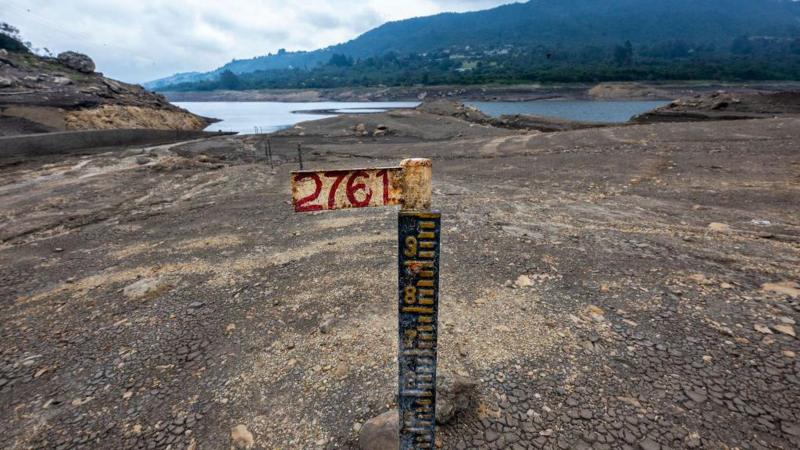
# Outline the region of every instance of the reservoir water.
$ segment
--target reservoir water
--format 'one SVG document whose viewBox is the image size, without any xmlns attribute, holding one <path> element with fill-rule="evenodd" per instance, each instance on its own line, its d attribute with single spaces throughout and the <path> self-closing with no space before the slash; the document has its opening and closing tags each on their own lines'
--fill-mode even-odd
<svg viewBox="0 0 800 450">
<path fill-rule="evenodd" d="M 559 118 L 580 121 L 610 123 L 624 123 L 634 116 L 667 104 L 665 101 L 582 101 L 560 100 L 547 100 L 545 101 L 519 102 L 467 102 L 489 115 L 495 117 L 506 114 L 526 114 Z"/>
<path fill-rule="evenodd" d="M 175 104 L 201 116 L 218 118 L 223 121 L 209 125 L 208 131 L 231 131 L 247 134 L 258 132 L 267 133 L 290 127 L 299 122 L 319 119 L 345 113 L 372 113 L 394 108 L 411 108 L 417 106 L 418 102 L 323 102 L 301 103 L 265 102 L 176 102 Z M 527 102 L 467 102 L 492 116 L 498 116 L 504 114 L 530 114 L 574 120 L 615 123 L 625 122 L 633 116 L 665 104 L 667 102 L 648 101 L 556 101 L 551 100 Z M 330 114 L 317 114 L 312 111 L 328 110 Z"/>
</svg>

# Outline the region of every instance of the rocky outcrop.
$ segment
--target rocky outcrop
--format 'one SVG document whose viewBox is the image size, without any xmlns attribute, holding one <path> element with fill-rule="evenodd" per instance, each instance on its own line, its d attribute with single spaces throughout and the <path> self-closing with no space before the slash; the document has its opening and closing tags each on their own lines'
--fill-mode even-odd
<svg viewBox="0 0 800 450">
<path fill-rule="evenodd" d="M 190 113 L 169 103 L 163 96 L 148 91 L 140 86 L 109 79 L 94 71 L 94 63 L 88 56 L 73 52 L 61 53 L 58 58 L 46 58 L 27 53 L 16 53 L 0 51 L 0 135 L 26 134 L 33 132 L 95 129 L 138 128 L 192 130 L 202 130 L 213 121 Z"/>
<path fill-rule="evenodd" d="M 498 117 L 491 117 L 474 107 L 450 100 L 437 100 L 422 103 L 416 110 L 428 114 L 450 117 L 477 124 L 500 128 L 515 130 L 528 130 L 544 132 L 551 132 L 600 127 L 607 125 L 598 123 L 573 121 L 564 119 L 530 115 L 505 115 Z"/>
<path fill-rule="evenodd" d="M 469 106 L 462 103 L 449 100 L 435 100 L 421 103 L 416 109 L 421 112 L 435 115 L 452 117 L 476 123 L 488 123 L 491 118 L 475 107 Z"/>
<path fill-rule="evenodd" d="M 575 121 L 550 117 L 530 115 L 503 115 L 490 121 L 491 125 L 496 127 L 519 130 L 531 130 L 543 132 L 556 132 L 608 126 L 607 124 L 588 122 Z"/>
<path fill-rule="evenodd" d="M 669 92 L 655 87 L 637 83 L 601 83 L 588 90 L 588 96 L 593 99 L 600 100 L 638 100 L 669 99 L 674 98 Z"/>
<path fill-rule="evenodd" d="M 636 123 L 674 122 L 700 121 L 756 119 L 787 115 L 800 115 L 800 92 L 796 91 L 780 92 L 741 92 L 735 93 L 723 91 L 718 91 L 711 94 L 699 95 L 678 99 L 667 105 L 634 117 L 632 121 Z"/>
<path fill-rule="evenodd" d="M 71 69 L 84 73 L 93 73 L 95 70 L 95 64 L 89 56 L 76 52 L 69 51 L 58 54 L 57 58 L 58 62 Z"/>
</svg>

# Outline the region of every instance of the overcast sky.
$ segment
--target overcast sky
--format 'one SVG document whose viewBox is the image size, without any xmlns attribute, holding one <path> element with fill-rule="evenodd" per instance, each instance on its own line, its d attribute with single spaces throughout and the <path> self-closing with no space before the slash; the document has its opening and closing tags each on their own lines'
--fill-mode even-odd
<svg viewBox="0 0 800 450">
<path fill-rule="evenodd" d="M 86 53 L 94 59 L 100 71 L 113 78 L 131 82 L 143 82 L 180 72 L 211 70 L 235 58 L 242 59 L 274 52 L 281 48 L 289 50 L 311 50 L 346 41 L 384 22 L 448 11 L 464 11 L 484 9 L 514 1 L 508 0 L 351 0 L 293 2 L 284 0 L 0 0 L 0 19 L 19 28 L 23 37 L 37 47 L 46 47 L 55 53 L 70 50 Z"/>
</svg>

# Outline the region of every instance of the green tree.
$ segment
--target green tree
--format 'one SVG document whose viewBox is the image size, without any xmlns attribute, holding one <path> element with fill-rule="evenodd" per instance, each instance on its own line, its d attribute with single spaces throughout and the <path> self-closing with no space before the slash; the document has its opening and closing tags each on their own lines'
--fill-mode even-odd
<svg viewBox="0 0 800 450">
<path fill-rule="evenodd" d="M 11 52 L 26 53 L 30 53 L 30 44 L 23 41 L 19 34 L 19 30 L 15 27 L 5 22 L 0 22 L 0 49 L 4 49 Z"/>
<path fill-rule="evenodd" d="M 235 90 L 241 87 L 241 81 L 237 75 L 230 70 L 225 70 L 220 74 L 219 85 L 224 89 L 231 90 Z"/>
<path fill-rule="evenodd" d="M 732 53 L 739 55 L 747 55 L 753 53 L 753 44 L 748 36 L 740 36 L 735 39 L 732 44 L 731 49 Z"/>
<path fill-rule="evenodd" d="M 621 45 L 616 46 L 614 53 L 614 59 L 617 65 L 624 65 L 629 66 L 633 64 L 633 55 L 634 53 L 632 44 L 630 41 L 626 41 L 624 45 L 620 46 Z"/>
<path fill-rule="evenodd" d="M 790 45 L 790 49 L 792 53 L 796 55 L 800 55 L 800 38 L 795 38 Z"/>
<path fill-rule="evenodd" d="M 327 65 L 338 67 L 350 67 L 354 65 L 354 60 L 346 55 L 340 54 L 333 54 Z"/>
</svg>

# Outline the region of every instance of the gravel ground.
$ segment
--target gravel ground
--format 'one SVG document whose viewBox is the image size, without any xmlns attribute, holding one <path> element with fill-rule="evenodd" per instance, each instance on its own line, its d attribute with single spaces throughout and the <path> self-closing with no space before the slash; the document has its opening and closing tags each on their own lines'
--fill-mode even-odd
<svg viewBox="0 0 800 450">
<path fill-rule="evenodd" d="M 800 311 L 800 119 L 782 118 L 765 120 L 646 125 L 552 133 L 478 135 L 467 123 L 461 138 L 434 141 L 405 136 L 326 138 L 304 123 L 303 135 L 273 138 L 279 165 L 272 171 L 256 153 L 253 138 L 222 138 L 187 144 L 2 163 L 0 167 L 0 339 L 0 448 L 229 448 L 232 444 L 273 449 L 355 448 L 360 424 L 392 407 L 396 388 L 395 211 L 380 209 L 297 215 L 291 210 L 288 182 L 297 141 L 305 144 L 307 168 L 392 165 L 407 155 L 434 159 L 434 205 L 443 212 L 443 247 L 439 353 L 441 370 L 467 373 L 479 382 L 479 405 L 438 430 L 440 448 L 653 449 L 791 449 L 800 447 L 800 346 L 794 334 Z"/>
</svg>

